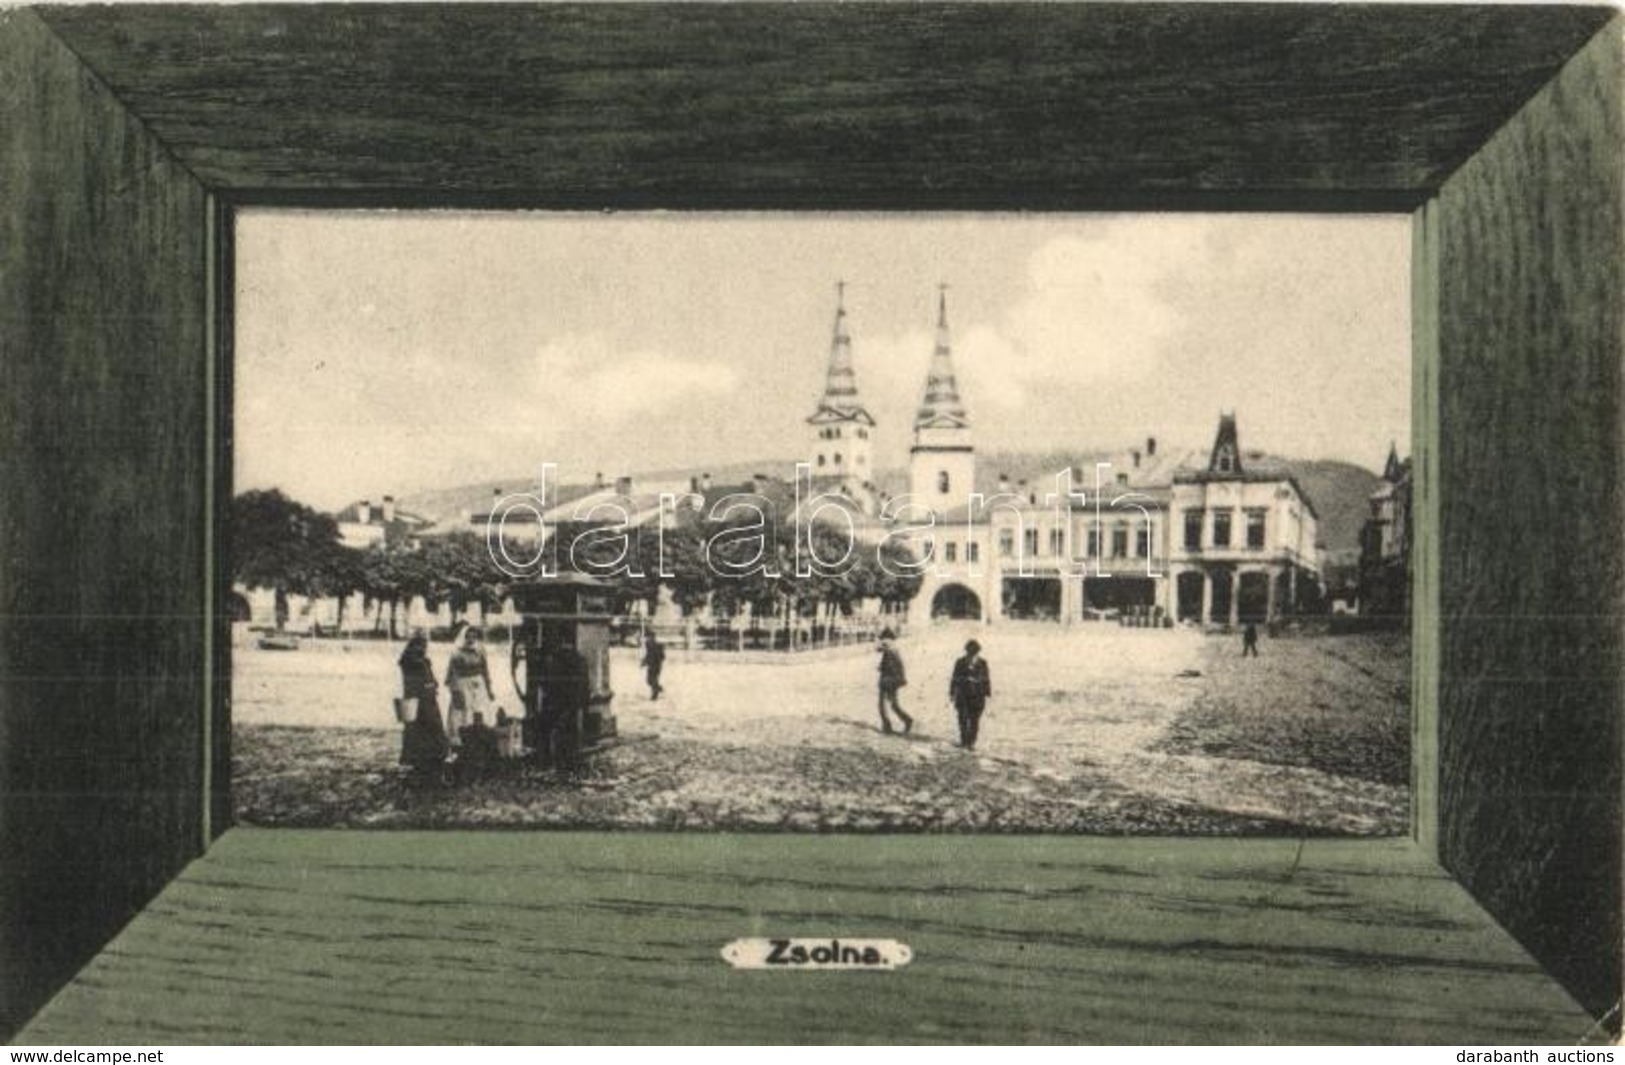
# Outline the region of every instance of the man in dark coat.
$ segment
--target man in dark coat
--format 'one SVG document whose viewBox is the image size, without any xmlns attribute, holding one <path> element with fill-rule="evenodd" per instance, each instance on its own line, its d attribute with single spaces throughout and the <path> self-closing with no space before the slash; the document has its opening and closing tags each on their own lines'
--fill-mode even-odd
<svg viewBox="0 0 1625 1065">
<path fill-rule="evenodd" d="M 907 684 L 903 661 L 893 645 L 894 633 L 888 628 L 880 634 L 879 647 L 880 657 L 878 671 L 878 705 L 883 732 L 890 734 L 893 730 L 887 711 L 888 702 L 903 724 L 903 731 L 905 735 L 912 730 L 913 719 L 899 706 L 898 691 Z"/>
<path fill-rule="evenodd" d="M 949 695 L 957 714 L 962 748 L 974 749 L 977 740 L 980 718 L 991 695 L 990 671 L 987 662 L 980 657 L 981 645 L 974 638 L 965 645 L 965 654 L 954 663 Z"/>
<path fill-rule="evenodd" d="M 658 700 L 663 690 L 660 681 L 666 650 L 652 630 L 646 634 L 644 655 L 642 661 L 650 691 L 650 700 Z"/>
<path fill-rule="evenodd" d="M 1250 655 L 1256 658 L 1258 654 L 1257 646 L 1258 642 L 1258 631 L 1255 623 L 1250 621 L 1246 624 L 1243 634 L 1243 657 Z"/>
</svg>

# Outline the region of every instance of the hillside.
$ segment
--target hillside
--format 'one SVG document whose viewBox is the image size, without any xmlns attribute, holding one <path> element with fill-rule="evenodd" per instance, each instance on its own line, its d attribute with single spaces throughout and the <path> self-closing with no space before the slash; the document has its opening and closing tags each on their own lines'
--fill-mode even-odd
<svg viewBox="0 0 1625 1065">
<path fill-rule="evenodd" d="M 1380 475 L 1357 465 L 1337 460 L 1296 460 L 1254 452 L 1245 455 L 1244 462 L 1291 470 L 1317 510 L 1323 544 L 1333 552 L 1357 552 L 1360 529 L 1368 512 L 1368 498 L 1380 482 Z M 1025 479 L 1037 485 L 1051 485 L 1056 472 L 1075 465 L 1085 473 L 1085 487 L 1092 483 L 1095 462 L 1112 462 L 1114 471 L 1132 465 L 1131 453 L 1059 450 L 1044 452 L 984 452 L 979 455 L 976 489 L 990 495 L 997 492 L 1001 473 L 1014 485 Z M 406 495 L 398 502 L 402 509 L 436 522 L 488 506 L 497 488 L 506 493 L 528 490 L 535 485 L 535 473 Z M 635 475 L 635 482 L 683 483 L 702 473 L 709 473 L 717 484 L 740 483 L 756 475 L 789 479 L 794 473 L 794 461 L 775 459 L 649 471 Z M 1204 464 L 1206 454 L 1190 451 L 1172 451 L 1157 455 L 1154 460 L 1142 455 L 1143 472 L 1166 479 L 1175 468 Z M 878 471 L 876 480 L 881 490 L 896 495 L 908 489 L 907 469 L 896 467 Z"/>
</svg>

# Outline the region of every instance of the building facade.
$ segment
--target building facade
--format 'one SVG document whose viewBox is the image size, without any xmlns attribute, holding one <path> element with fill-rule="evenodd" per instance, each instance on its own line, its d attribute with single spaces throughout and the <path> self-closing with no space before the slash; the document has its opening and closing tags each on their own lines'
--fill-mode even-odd
<svg viewBox="0 0 1625 1065">
<path fill-rule="evenodd" d="M 1177 531 L 1177 541 L 1169 555 L 1170 582 L 1175 590 L 1173 609 L 1176 619 L 1234 627 L 1245 622 L 1266 622 L 1305 609 L 1318 594 L 1322 569 L 1317 516 L 1312 504 L 1288 469 L 1249 466 L 1240 449 L 1235 415 L 1223 413 L 1207 468 L 1175 473 L 1171 504 L 1171 526 Z"/>
<path fill-rule="evenodd" d="M 1411 525 L 1412 467 L 1409 459 L 1400 461 L 1396 447 L 1391 446 L 1380 486 L 1368 497 L 1369 515 L 1361 530 L 1359 576 L 1359 613 L 1364 616 L 1393 619 L 1397 623 L 1403 623 L 1409 618 L 1411 601 Z"/>
<path fill-rule="evenodd" d="M 886 517 L 908 528 L 909 542 L 925 565 L 923 586 L 911 609 L 911 619 L 1084 621 L 1117 619 L 1157 626 L 1179 622 L 1221 627 L 1275 620 L 1306 608 L 1317 594 L 1322 566 L 1315 508 L 1289 470 L 1244 456 L 1234 413 L 1221 414 L 1213 447 L 1207 455 L 1159 453 L 1157 440 L 1098 457 L 1092 468 L 1073 466 L 1055 471 L 1040 483 L 1000 481 L 997 492 L 977 493 L 977 461 L 971 416 L 956 384 L 944 293 L 939 300 L 934 348 L 920 406 L 916 412 L 909 468 L 909 496 L 888 504 Z"/>
</svg>

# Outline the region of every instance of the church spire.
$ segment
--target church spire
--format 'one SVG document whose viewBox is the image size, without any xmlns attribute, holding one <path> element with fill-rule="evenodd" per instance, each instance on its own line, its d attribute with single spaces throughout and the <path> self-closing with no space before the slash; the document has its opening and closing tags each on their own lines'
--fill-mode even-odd
<svg viewBox="0 0 1625 1065">
<path fill-rule="evenodd" d="M 1383 477 L 1389 482 L 1396 484 L 1402 479 L 1403 473 L 1401 462 L 1397 452 L 1397 442 L 1391 442 L 1390 452 L 1386 461 Z"/>
<path fill-rule="evenodd" d="M 837 303 L 824 391 L 814 418 L 832 414 L 846 419 L 857 418 L 873 423 L 859 399 L 853 363 L 851 338 L 848 330 L 844 305 L 844 282 L 837 282 Z"/>
<path fill-rule="evenodd" d="M 934 348 L 924 395 L 915 420 L 915 428 L 964 428 L 969 426 L 968 415 L 958 393 L 952 362 L 949 330 L 946 313 L 946 298 L 947 284 L 939 285 L 939 310 Z"/>
</svg>

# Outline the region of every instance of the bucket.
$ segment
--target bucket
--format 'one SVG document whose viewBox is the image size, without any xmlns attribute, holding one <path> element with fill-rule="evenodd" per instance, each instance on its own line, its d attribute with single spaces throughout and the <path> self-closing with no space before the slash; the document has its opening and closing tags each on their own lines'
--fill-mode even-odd
<svg viewBox="0 0 1625 1065">
<path fill-rule="evenodd" d="M 416 719 L 418 707 L 418 699 L 414 697 L 394 698 L 394 710 L 398 721 L 403 724 L 412 723 Z"/>
</svg>

